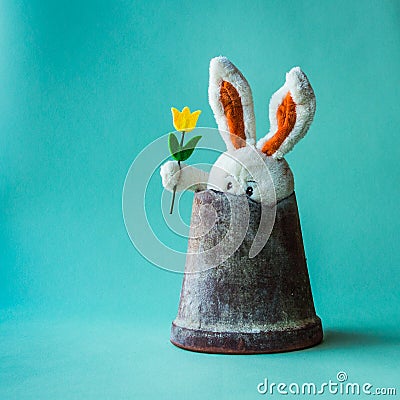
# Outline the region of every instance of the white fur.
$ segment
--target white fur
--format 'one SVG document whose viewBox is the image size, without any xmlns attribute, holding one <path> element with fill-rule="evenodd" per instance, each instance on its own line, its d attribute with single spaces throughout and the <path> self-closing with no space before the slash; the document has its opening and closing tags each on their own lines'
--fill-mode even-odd
<svg viewBox="0 0 400 400">
<path fill-rule="evenodd" d="M 286 82 L 271 98 L 269 107 L 270 131 L 266 136 L 258 141 L 257 148 L 261 149 L 266 141 L 272 137 L 277 132 L 277 123 L 276 114 L 279 106 L 289 91 L 296 105 L 296 122 L 292 131 L 272 157 L 279 159 L 283 158 L 285 154 L 292 150 L 296 143 L 305 136 L 313 119 L 315 112 L 316 104 L 314 92 L 306 76 L 299 67 L 293 67 L 286 75 Z"/>
<path fill-rule="evenodd" d="M 273 204 L 289 196 L 294 190 L 294 181 L 292 173 L 285 159 L 276 160 L 271 157 L 268 157 L 253 146 L 248 146 L 221 154 L 213 166 L 210 172 L 207 188 L 239 195 L 246 193 L 246 190 L 250 185 L 253 189 L 253 193 L 250 197 L 253 201 L 269 204 Z M 232 186 L 229 190 L 228 186 L 229 182 Z M 251 181 L 256 181 L 254 185 Z"/>
<path fill-rule="evenodd" d="M 169 161 L 161 166 L 160 173 L 163 185 L 166 189 L 172 192 L 175 186 L 177 191 L 191 190 L 195 191 L 206 190 L 208 179 L 209 174 L 203 170 L 181 163 L 181 169 L 176 161 Z"/>
<path fill-rule="evenodd" d="M 269 204 L 277 202 L 291 195 L 294 190 L 294 182 L 293 175 L 287 162 L 283 157 L 306 133 L 314 117 L 316 103 L 313 90 L 306 76 L 298 66 L 294 68 L 286 74 L 286 83 L 271 97 L 269 110 L 270 122 L 270 133 L 262 139 L 255 146 L 255 122 L 251 90 L 246 80 L 234 65 L 225 57 L 218 57 L 211 60 L 210 69 L 209 101 L 217 122 L 220 133 L 227 146 L 227 152 L 221 154 L 213 166 L 209 174 L 199 169 L 182 164 L 182 171 L 176 162 L 169 161 L 161 167 L 161 174 L 164 187 L 171 192 L 176 184 L 178 191 L 189 189 L 194 191 L 208 188 L 239 195 L 246 193 L 246 189 L 251 186 L 253 190 L 253 195 L 249 197 L 255 201 Z M 246 146 L 235 150 L 231 141 L 223 108 L 220 101 L 220 85 L 223 80 L 227 81 L 234 85 L 241 97 L 245 122 Z M 294 128 L 276 152 L 271 156 L 267 156 L 260 151 L 264 143 L 276 133 L 277 127 L 276 112 L 289 90 L 296 105 L 296 122 Z"/>
<path fill-rule="evenodd" d="M 212 109 L 221 134 L 227 146 L 228 150 L 233 150 L 234 147 L 227 132 L 229 131 L 223 107 L 220 101 L 220 89 L 222 81 L 226 81 L 232 84 L 238 92 L 240 96 L 243 109 L 243 114 L 245 129 L 246 140 L 249 145 L 254 145 L 256 140 L 256 128 L 252 94 L 251 89 L 246 79 L 236 67 L 225 57 L 222 56 L 213 58 L 210 62 L 209 77 L 209 87 L 208 91 L 209 97 L 209 102 Z"/>
</svg>

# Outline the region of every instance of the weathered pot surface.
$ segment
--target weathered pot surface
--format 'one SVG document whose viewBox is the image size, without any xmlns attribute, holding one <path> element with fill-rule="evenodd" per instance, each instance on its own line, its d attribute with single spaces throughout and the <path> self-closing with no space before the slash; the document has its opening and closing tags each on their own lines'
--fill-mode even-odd
<svg viewBox="0 0 400 400">
<path fill-rule="evenodd" d="M 177 346 L 189 350 L 203 352 L 241 354 L 282 352 L 311 347 L 321 342 L 323 337 L 321 321 L 315 312 L 306 262 L 295 194 L 279 202 L 274 210 L 275 221 L 270 236 L 261 251 L 253 259 L 248 256 L 259 227 L 262 211 L 261 205 L 241 196 L 207 190 L 195 194 L 192 211 L 191 232 L 178 313 L 171 330 L 171 342 Z M 235 242 L 242 239 L 239 243 L 232 246 L 230 256 L 225 256 L 216 264 L 216 253 L 208 250 L 230 237 Z M 244 198 L 248 206 L 248 212 L 243 212 L 244 230 L 232 225 L 232 214 L 243 208 Z"/>
</svg>

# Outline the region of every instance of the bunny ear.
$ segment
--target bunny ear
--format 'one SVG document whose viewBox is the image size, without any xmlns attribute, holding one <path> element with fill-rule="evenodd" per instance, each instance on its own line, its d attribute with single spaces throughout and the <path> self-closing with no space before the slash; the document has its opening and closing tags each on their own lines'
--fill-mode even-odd
<svg viewBox="0 0 400 400">
<path fill-rule="evenodd" d="M 271 98 L 269 107 L 270 125 L 270 133 L 257 143 L 257 147 L 268 156 L 280 159 L 293 148 L 298 141 L 305 136 L 314 117 L 316 104 L 314 92 L 306 76 L 299 67 L 295 67 L 286 74 L 286 82 Z"/>
<path fill-rule="evenodd" d="M 212 109 L 222 137 L 226 143 L 228 149 L 237 149 L 246 145 L 246 141 L 250 144 L 255 144 L 255 121 L 252 95 L 250 87 L 247 81 L 237 68 L 225 57 L 220 56 L 212 59 L 210 63 L 209 94 L 209 102 Z"/>
</svg>

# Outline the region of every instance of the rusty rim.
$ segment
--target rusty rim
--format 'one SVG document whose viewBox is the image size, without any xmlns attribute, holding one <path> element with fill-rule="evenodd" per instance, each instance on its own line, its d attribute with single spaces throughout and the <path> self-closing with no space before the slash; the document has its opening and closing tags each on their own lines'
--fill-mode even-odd
<svg viewBox="0 0 400 400">
<path fill-rule="evenodd" d="M 250 354 L 271 353 L 286 352 L 308 348 L 320 344 L 323 338 L 323 333 L 320 319 L 317 317 L 316 322 L 308 325 L 297 328 L 293 328 L 276 331 L 267 331 L 255 333 L 251 332 L 216 332 L 190 329 L 177 326 L 173 322 L 171 332 L 171 342 L 176 346 L 191 351 L 209 353 L 232 354 Z"/>
</svg>

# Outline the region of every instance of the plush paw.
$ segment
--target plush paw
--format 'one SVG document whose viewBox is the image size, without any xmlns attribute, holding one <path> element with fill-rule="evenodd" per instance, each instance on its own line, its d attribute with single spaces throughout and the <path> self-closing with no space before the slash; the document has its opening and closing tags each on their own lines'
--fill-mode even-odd
<svg viewBox="0 0 400 400">
<path fill-rule="evenodd" d="M 167 162 L 161 166 L 160 173 L 162 179 L 162 183 L 165 189 L 166 189 L 172 192 L 174 188 L 178 184 L 180 176 L 180 171 L 181 173 L 178 163 L 175 161 L 169 161 Z"/>
</svg>

